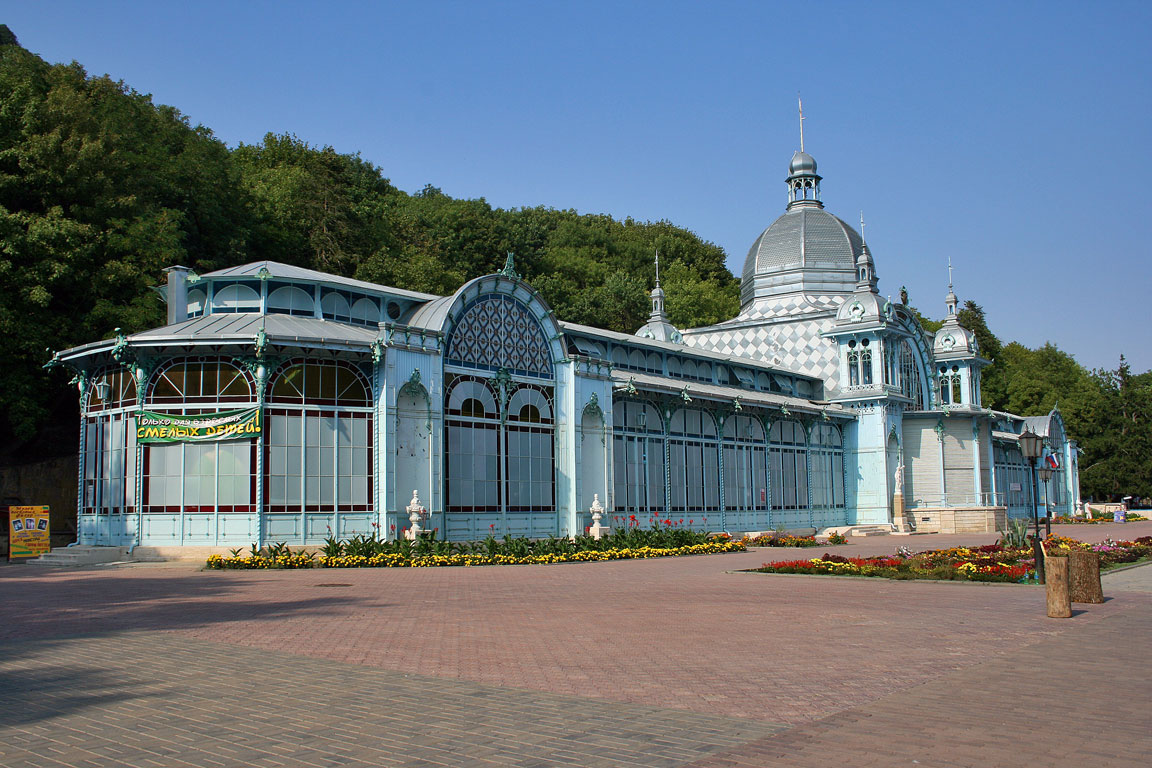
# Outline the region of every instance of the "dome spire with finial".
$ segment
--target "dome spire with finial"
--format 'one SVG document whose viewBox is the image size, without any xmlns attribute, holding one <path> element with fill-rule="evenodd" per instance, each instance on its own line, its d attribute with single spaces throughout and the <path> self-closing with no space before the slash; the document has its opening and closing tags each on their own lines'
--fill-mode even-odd
<svg viewBox="0 0 1152 768">
<path fill-rule="evenodd" d="M 816 160 L 804 150 L 803 121 L 807 118 L 803 117 L 802 104 L 798 93 L 798 102 L 800 126 L 800 150 L 795 153 L 789 165 L 789 175 L 786 180 L 789 187 L 789 195 L 788 210 L 803 207 L 814 207 L 823 208 L 820 198 L 819 185 L 821 178 L 818 174 Z"/>
</svg>

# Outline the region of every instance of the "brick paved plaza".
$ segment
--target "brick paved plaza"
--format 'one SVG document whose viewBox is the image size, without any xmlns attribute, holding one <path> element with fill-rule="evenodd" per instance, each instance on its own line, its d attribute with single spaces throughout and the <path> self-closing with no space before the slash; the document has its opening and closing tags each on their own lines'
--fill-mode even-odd
<svg viewBox="0 0 1152 768">
<path fill-rule="evenodd" d="M 1078 606 L 1072 620 L 1046 619 L 1043 592 L 1035 587 L 732 573 L 771 559 L 807 558 L 824 550 L 757 550 L 737 555 L 548 566 L 204 573 L 185 563 L 56 570 L 26 565 L 0 566 L 0 766 L 709 766 L 1078 766 L 1145 765 L 1152 750 L 1152 566 L 1105 575 L 1106 604 Z M 990 541 L 995 536 L 874 537 L 829 550 L 852 556 Z M 1087 540 L 1152 535 L 1152 522 L 1120 526 L 1057 526 L 1057 532 Z"/>
</svg>

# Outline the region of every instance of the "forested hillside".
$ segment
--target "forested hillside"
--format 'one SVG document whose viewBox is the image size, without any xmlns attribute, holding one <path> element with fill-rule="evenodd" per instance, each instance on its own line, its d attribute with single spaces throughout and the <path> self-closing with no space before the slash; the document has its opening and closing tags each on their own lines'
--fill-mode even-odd
<svg viewBox="0 0 1152 768">
<path fill-rule="evenodd" d="M 80 64 L 50 64 L 21 47 L 10 30 L 0 24 L 0 361 L 0 464 L 75 451 L 77 399 L 64 374 L 41 369 L 51 350 L 110 337 L 118 326 L 129 332 L 163 324 L 164 308 L 152 287 L 162 283 L 164 267 L 181 263 L 203 272 L 264 258 L 421 291 L 448 294 L 468 279 L 500 268 L 506 252 L 515 252 L 517 267 L 564 319 L 631 333 L 646 320 L 654 250 L 659 249 L 671 320 L 681 328 L 727 320 L 738 311 L 738 280 L 727 270 L 722 249 L 669 222 L 641 222 L 546 208 L 495 209 L 483 200 L 456 200 L 431 185 L 412 195 L 393 187 L 382 170 L 358 157 L 271 133 L 259 144 L 229 148 L 206 127 L 106 76 L 89 76 Z M 998 360 L 986 373 L 985 404 L 1025 414 L 1040 413 L 1059 401 L 1073 437 L 1083 442 L 1084 493 L 1152 493 L 1152 372 L 1133 376 L 1126 367 L 1092 374 L 1054 347 L 1032 350 L 995 340 L 978 306 L 969 303 L 961 320 L 976 329 L 987 355 Z"/>
</svg>

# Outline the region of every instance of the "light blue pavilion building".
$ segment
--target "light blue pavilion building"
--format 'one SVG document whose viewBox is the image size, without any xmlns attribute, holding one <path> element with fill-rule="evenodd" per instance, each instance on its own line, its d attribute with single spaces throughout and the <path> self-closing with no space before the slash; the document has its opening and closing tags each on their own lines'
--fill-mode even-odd
<svg viewBox="0 0 1152 768">
<path fill-rule="evenodd" d="M 456 540 L 507 534 L 534 537 L 577 534 L 591 523 L 589 508 L 599 495 L 608 526 L 663 521 L 703 530 L 739 532 L 861 526 L 938 531 L 996 530 L 1007 516 L 1031 516 L 1032 508 L 1070 514 L 1079 502 L 1076 447 L 1066 437 L 1059 412 L 1027 419 L 983 407 L 980 392 L 981 357 L 975 336 L 957 323 L 957 299 L 949 286 L 946 322 L 937 334 L 926 333 L 908 308 L 879 296 L 875 261 L 858 231 L 824 209 L 815 159 L 798 151 L 789 165 L 787 209 L 752 244 L 744 267 L 739 316 L 712 327 L 676 330 L 668 321 L 658 279 L 649 322 L 632 335 L 564 322 L 516 271 L 511 256 L 501 272 L 471 280 L 449 296 L 435 296 L 262 261 L 197 276 L 183 266 L 168 269 L 166 326 L 66 350 L 52 360 L 76 372 L 82 409 L 77 510 L 82 544 L 229 547 L 274 541 L 307 546 L 369 532 L 393 539 L 408 523 L 403 511 L 417 490 L 438 536 Z M 244 418 L 250 429 L 219 439 L 145 439 L 141 414 L 199 425 Z M 1040 434 L 1059 469 L 1037 500 L 1016 441 L 1025 428 Z"/>
</svg>

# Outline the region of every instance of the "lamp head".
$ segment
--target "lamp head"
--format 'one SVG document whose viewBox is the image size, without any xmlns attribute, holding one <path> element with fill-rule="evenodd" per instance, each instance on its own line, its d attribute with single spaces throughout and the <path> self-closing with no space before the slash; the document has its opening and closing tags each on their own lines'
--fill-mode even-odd
<svg viewBox="0 0 1152 768">
<path fill-rule="evenodd" d="M 1030 460 L 1034 460 L 1040 456 L 1042 445 L 1042 440 L 1040 436 L 1027 429 L 1019 435 L 1019 447 L 1023 456 Z"/>
</svg>

